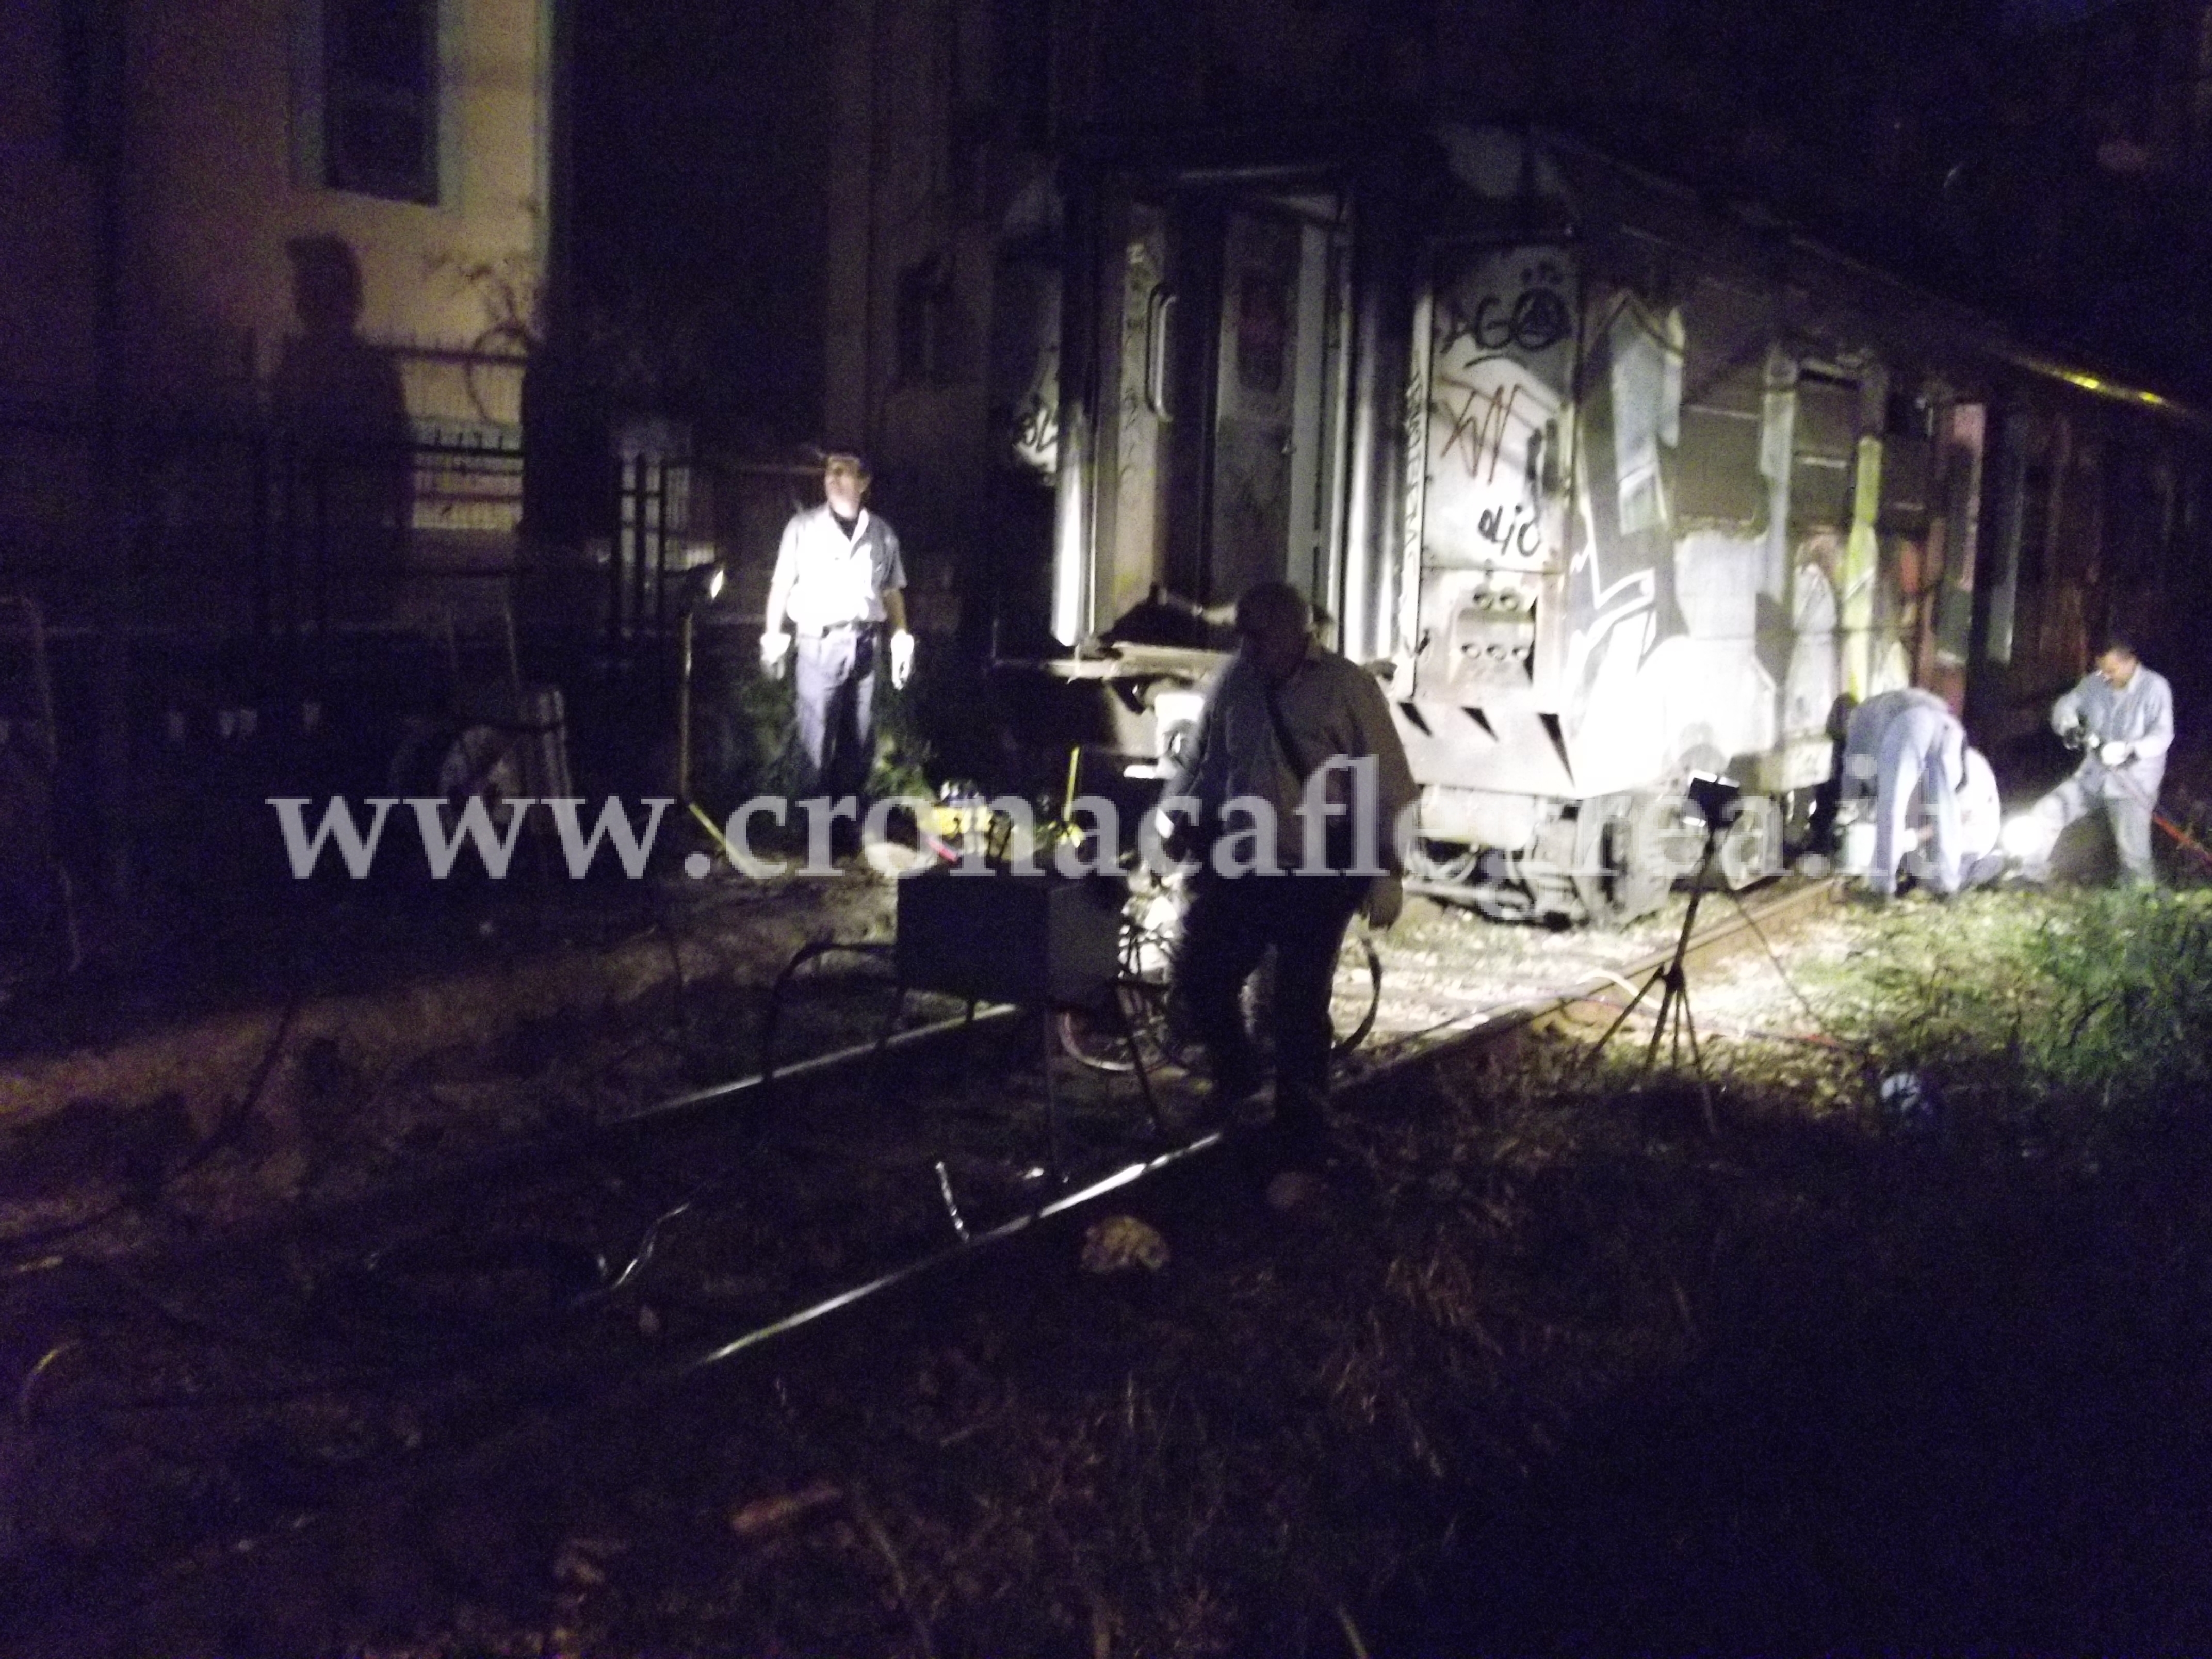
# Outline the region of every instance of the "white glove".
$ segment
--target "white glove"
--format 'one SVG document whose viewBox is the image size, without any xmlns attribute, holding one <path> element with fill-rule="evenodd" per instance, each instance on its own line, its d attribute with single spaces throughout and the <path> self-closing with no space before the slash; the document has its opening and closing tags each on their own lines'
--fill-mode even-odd
<svg viewBox="0 0 2212 1659">
<path fill-rule="evenodd" d="M 910 677 L 914 663 L 915 642 L 914 635 L 907 629 L 898 629 L 890 636 L 890 652 L 891 683 L 894 689 L 902 689 Z"/>
<path fill-rule="evenodd" d="M 2098 756 L 2103 765 L 2108 768 L 2116 768 L 2124 764 L 2132 757 L 2133 749 L 2130 744 L 2124 740 L 2113 739 L 2104 742 L 2099 748 Z"/>
<path fill-rule="evenodd" d="M 792 647 L 793 637 L 788 632 L 780 629 L 763 634 L 760 642 L 760 659 L 763 671 L 772 675 L 780 676 L 783 659 Z"/>
<path fill-rule="evenodd" d="M 1398 921 L 1402 912 L 1405 895 L 1401 880 L 1398 876 L 1385 874 L 1372 878 L 1362 907 L 1370 925 L 1377 929 L 1387 930 Z"/>
</svg>

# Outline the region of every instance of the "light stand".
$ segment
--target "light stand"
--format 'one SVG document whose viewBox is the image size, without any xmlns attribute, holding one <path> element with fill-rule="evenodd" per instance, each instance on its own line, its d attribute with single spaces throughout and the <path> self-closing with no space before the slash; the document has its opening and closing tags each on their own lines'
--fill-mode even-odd
<svg viewBox="0 0 2212 1659">
<path fill-rule="evenodd" d="M 1740 814 L 1741 790 L 1732 780 L 1693 773 L 1686 793 L 1704 817 L 1704 840 L 1680 934 L 1669 959 L 1649 977 L 1598 1040 L 1595 1051 L 1602 1050 L 1656 987 L 1661 993 L 1639 1074 L 1649 1074 L 1663 1042 L 1671 1041 L 1670 1063 L 1679 1070 L 1685 1039 L 1697 1075 L 1708 1133 L 1718 1131 L 1688 994 L 1686 960 L 1704 893 L 1708 885 L 1722 830 Z"/>
<path fill-rule="evenodd" d="M 678 691 L 678 796 L 689 806 L 691 803 L 691 710 L 695 640 L 695 613 L 701 605 L 712 603 L 719 598 L 726 580 L 726 568 L 718 563 L 711 567 L 702 580 L 695 580 L 684 599 L 679 623 L 679 669 Z"/>
<path fill-rule="evenodd" d="M 707 569 L 703 576 L 696 576 L 684 604 L 679 623 L 679 669 L 678 690 L 678 744 L 676 797 L 705 830 L 726 859 L 734 866 L 736 860 L 720 828 L 695 799 L 692 790 L 692 687 L 695 641 L 695 614 L 701 605 L 714 603 L 721 594 L 726 581 L 726 569 L 718 562 Z"/>
</svg>

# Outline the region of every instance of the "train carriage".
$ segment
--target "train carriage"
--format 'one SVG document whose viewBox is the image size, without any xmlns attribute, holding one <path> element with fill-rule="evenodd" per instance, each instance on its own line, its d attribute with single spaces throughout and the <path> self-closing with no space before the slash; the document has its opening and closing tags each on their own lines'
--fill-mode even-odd
<svg viewBox="0 0 2212 1659">
<path fill-rule="evenodd" d="M 1742 782 L 1747 808 L 1717 848 L 1723 874 L 1739 885 L 1774 872 L 1807 836 L 1833 763 L 1838 702 L 1912 682 L 1941 690 L 1987 747 L 2034 730 L 2043 700 L 2079 673 L 2090 630 L 2116 622 L 2157 635 L 2202 594 L 2207 434 L 2191 410 L 2023 350 L 1984 320 L 1793 236 L 1553 137 L 1443 125 L 1407 139 L 1340 145 L 1335 155 L 1101 155 L 1072 172 L 1072 247 L 1056 344 L 1060 416 L 1052 631 L 1084 646 L 1042 669 L 1055 695 L 1015 699 L 1037 736 L 1085 735 L 1127 775 L 1152 777 L 1188 716 L 1223 607 L 1253 580 L 1282 576 L 1312 596 L 1331 641 L 1385 680 L 1421 791 L 1422 884 L 1496 916 L 1622 921 L 1652 909 L 1703 847 L 1675 832 L 1684 780 L 1701 769 Z"/>
</svg>

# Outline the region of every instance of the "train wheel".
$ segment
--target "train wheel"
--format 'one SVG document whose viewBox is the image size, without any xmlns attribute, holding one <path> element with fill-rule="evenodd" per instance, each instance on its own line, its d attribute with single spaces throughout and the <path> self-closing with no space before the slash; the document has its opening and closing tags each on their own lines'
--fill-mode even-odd
<svg viewBox="0 0 2212 1659">
<path fill-rule="evenodd" d="M 1674 873 L 1664 842 L 1676 816 L 1674 805 L 1662 794 L 1619 793 L 1583 801 L 1577 817 L 1573 882 L 1576 894 L 1592 924 L 1601 927 L 1622 927 L 1658 908 L 1671 886 Z"/>
</svg>

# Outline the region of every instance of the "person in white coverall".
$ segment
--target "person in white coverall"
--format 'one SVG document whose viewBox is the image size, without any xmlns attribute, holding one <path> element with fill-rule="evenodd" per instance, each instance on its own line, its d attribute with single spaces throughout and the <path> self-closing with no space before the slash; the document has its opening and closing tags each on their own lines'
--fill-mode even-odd
<svg viewBox="0 0 2212 1659">
<path fill-rule="evenodd" d="M 1893 896 L 1900 863 L 1917 838 L 1911 827 L 1913 798 L 1917 789 L 1929 835 L 1924 848 L 1929 889 L 1942 897 L 1957 892 L 1960 882 L 1960 835 L 1956 795 L 1964 780 L 1966 744 L 1963 727 L 1940 699 L 1932 698 L 1900 706 L 1882 729 L 1875 758 L 1875 841 L 1872 858 L 1865 877 L 1869 891 L 1880 900 Z"/>
<path fill-rule="evenodd" d="M 1999 849 L 2002 826 L 2001 801 L 1993 771 L 1984 755 L 1970 746 L 1964 752 L 1964 781 L 1954 795 L 1958 829 L 1959 886 L 1963 890 L 1995 880 L 2003 871 L 2003 855 Z M 1933 861 L 1923 849 L 1917 847 L 1906 854 L 1905 868 L 1918 883 L 1932 884 L 1936 878 Z"/>
<path fill-rule="evenodd" d="M 1881 741 L 1892 721 L 1909 708 L 1922 708 L 1948 714 L 1948 707 L 1936 693 L 1915 687 L 1905 687 L 1874 695 L 1851 708 L 1845 730 L 1839 803 L 1847 807 L 1860 800 L 1870 800 L 1876 793 L 1877 764 Z"/>
<path fill-rule="evenodd" d="M 2053 704 L 2051 724 L 2062 738 L 2083 745 L 2083 757 L 2075 772 L 2031 809 L 2035 826 L 2033 848 L 2022 859 L 2021 874 L 2033 880 L 2045 879 L 2057 838 L 2068 825 L 2101 807 L 2109 822 L 2124 877 L 2137 884 L 2154 884 L 2150 835 L 2154 807 L 2174 732 L 2172 691 L 2165 678 L 2142 665 L 2130 641 L 2109 635 L 2095 660 L 2095 669 Z"/>
</svg>

